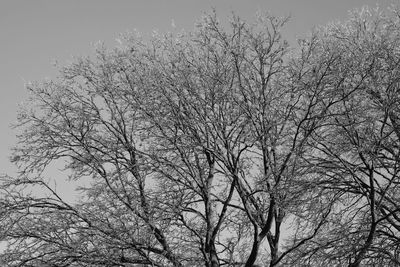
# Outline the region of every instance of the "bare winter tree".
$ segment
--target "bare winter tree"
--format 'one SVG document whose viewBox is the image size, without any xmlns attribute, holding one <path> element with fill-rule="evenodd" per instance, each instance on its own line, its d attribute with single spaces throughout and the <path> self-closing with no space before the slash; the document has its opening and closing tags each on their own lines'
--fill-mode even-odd
<svg viewBox="0 0 400 267">
<path fill-rule="evenodd" d="M 396 9 L 387 14 L 366 10 L 354 14 L 347 23 L 334 25 L 318 31 L 311 37 L 299 42 L 298 49 L 290 49 L 280 32 L 287 20 L 261 14 L 253 25 L 234 17 L 227 28 L 220 25 L 214 13 L 205 17 L 198 25 L 195 32 L 157 36 L 146 42 L 136 35 L 127 35 L 122 45 L 111 51 L 99 47 L 96 59 L 83 58 L 60 70 L 60 79 L 29 85 L 31 97 L 19 115 L 19 141 L 12 158 L 20 169 L 19 178 L 2 177 L 0 200 L 0 238 L 8 244 L 0 257 L 0 261 L 8 266 L 319 266 L 377 266 L 396 266 L 399 262 L 400 201 L 399 196 L 399 105 L 398 74 L 400 25 Z M 66 161 L 65 171 L 73 181 L 86 181 L 79 191 L 81 197 L 75 202 L 65 200 L 42 174 L 52 163 Z"/>
<path fill-rule="evenodd" d="M 318 70 L 329 74 L 329 85 L 337 84 L 334 95 L 346 96 L 324 119 L 324 125 L 310 140 L 311 153 L 305 156 L 309 170 L 307 175 L 314 178 L 310 182 L 321 190 L 330 191 L 339 197 L 331 210 L 332 215 L 322 234 L 295 252 L 294 262 L 312 266 L 326 265 L 333 266 L 396 266 L 400 264 L 399 244 L 400 239 L 398 194 L 399 190 L 398 162 L 399 150 L 399 70 L 398 66 L 400 37 L 399 32 L 400 22 L 397 10 L 387 15 L 379 10 L 365 9 L 359 12 L 354 12 L 350 20 L 342 24 L 333 24 L 317 33 L 314 37 L 315 48 L 312 53 L 320 54 L 319 48 L 338 63 Z"/>
</svg>

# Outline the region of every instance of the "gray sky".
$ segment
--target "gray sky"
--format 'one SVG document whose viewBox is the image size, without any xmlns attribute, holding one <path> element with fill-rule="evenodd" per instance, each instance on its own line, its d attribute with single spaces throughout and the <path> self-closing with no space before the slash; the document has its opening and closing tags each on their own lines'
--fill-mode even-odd
<svg viewBox="0 0 400 267">
<path fill-rule="evenodd" d="M 117 44 L 115 40 L 120 33 L 135 29 L 144 34 L 150 33 L 154 30 L 161 32 L 171 30 L 172 20 L 178 30 L 183 28 L 188 31 L 192 29 L 195 22 L 201 17 L 202 13 L 215 8 L 220 19 L 224 21 L 232 12 L 249 21 L 258 10 L 267 11 L 277 16 L 291 15 L 291 20 L 287 26 L 285 34 L 291 42 L 309 32 L 313 26 L 325 24 L 332 21 L 346 19 L 348 10 L 365 5 L 374 6 L 378 3 L 382 8 L 399 1 L 392 0 L 231 0 L 78 0 L 0 0 L 0 93 L 0 173 L 15 174 L 15 169 L 8 160 L 9 149 L 16 142 L 15 133 L 9 126 L 16 121 L 18 106 L 26 97 L 25 83 L 31 81 L 39 81 L 45 78 L 54 78 L 58 74 L 53 64 L 56 60 L 61 66 L 71 61 L 73 56 L 88 55 L 93 52 L 93 45 L 100 41 L 104 41 L 109 48 Z"/>
</svg>

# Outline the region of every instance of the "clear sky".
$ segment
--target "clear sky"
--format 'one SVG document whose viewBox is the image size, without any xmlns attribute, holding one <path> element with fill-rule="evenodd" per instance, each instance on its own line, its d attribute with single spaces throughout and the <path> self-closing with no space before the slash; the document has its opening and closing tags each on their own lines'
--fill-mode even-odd
<svg viewBox="0 0 400 267">
<path fill-rule="evenodd" d="M 25 83 L 55 77 L 57 73 L 53 65 L 56 60 L 61 66 L 71 61 L 73 56 L 88 55 L 93 51 L 93 44 L 103 40 L 109 48 L 117 44 L 115 40 L 120 33 L 135 29 L 144 34 L 150 33 L 154 30 L 161 32 L 171 30 L 172 20 L 178 29 L 192 30 L 195 22 L 200 18 L 203 13 L 215 8 L 220 19 L 224 21 L 232 12 L 249 21 L 258 10 L 267 11 L 277 16 L 291 15 L 291 20 L 287 26 L 285 33 L 290 42 L 308 33 L 313 26 L 322 25 L 332 21 L 346 19 L 348 10 L 365 5 L 386 7 L 392 3 L 399 3 L 394 0 L 216 0 L 62 0 L 0 0 L 0 161 L 0 173 L 15 174 L 15 169 L 8 160 L 10 149 L 16 141 L 14 132 L 9 126 L 15 121 L 18 106 L 26 97 Z"/>
</svg>

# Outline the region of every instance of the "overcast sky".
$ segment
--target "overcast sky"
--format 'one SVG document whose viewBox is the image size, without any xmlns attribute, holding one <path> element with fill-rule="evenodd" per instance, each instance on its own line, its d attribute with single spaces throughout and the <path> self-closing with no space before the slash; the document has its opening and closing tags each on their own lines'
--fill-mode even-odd
<svg viewBox="0 0 400 267">
<path fill-rule="evenodd" d="M 285 35 L 292 42 L 298 37 L 306 35 L 314 26 L 327 24 L 328 22 L 346 19 L 348 10 L 366 5 L 386 7 L 398 1 L 388 0 L 244 0 L 222 0 L 216 1 L 198 0 L 65 0 L 0 0 L 0 88 L 1 92 L 0 105 L 0 173 L 15 174 L 15 169 L 8 160 L 9 150 L 16 141 L 15 134 L 9 125 L 15 122 L 18 106 L 26 97 L 25 84 L 30 81 L 39 81 L 45 78 L 54 78 L 57 74 L 53 64 L 56 60 L 60 66 L 72 61 L 72 56 L 89 55 L 93 50 L 93 45 L 103 40 L 108 47 L 116 45 L 115 39 L 118 38 L 118 34 L 135 29 L 144 34 L 150 33 L 154 30 L 161 32 L 171 30 L 173 20 L 177 29 L 192 30 L 195 22 L 201 17 L 202 13 L 207 12 L 215 8 L 221 20 L 225 20 L 232 12 L 247 20 L 251 20 L 257 11 L 268 11 L 277 16 L 291 15 L 291 20 L 286 28 Z"/>
</svg>

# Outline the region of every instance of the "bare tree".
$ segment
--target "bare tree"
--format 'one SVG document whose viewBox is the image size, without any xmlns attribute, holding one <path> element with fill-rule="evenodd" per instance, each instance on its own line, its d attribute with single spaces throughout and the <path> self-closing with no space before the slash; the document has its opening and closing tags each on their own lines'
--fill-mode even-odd
<svg viewBox="0 0 400 267">
<path fill-rule="evenodd" d="M 215 14 L 207 15 L 198 25 L 195 32 L 157 36 L 146 42 L 136 35 L 127 35 L 122 45 L 113 51 L 99 47 L 96 59 L 83 58 L 62 69 L 59 80 L 33 84 L 28 88 L 32 96 L 19 115 L 19 142 L 12 158 L 21 170 L 18 178 L 3 177 L 0 202 L 0 237 L 7 242 L 7 249 L 1 253 L 0 260 L 9 266 L 277 266 L 297 265 L 312 266 L 328 265 L 351 266 L 398 263 L 400 218 L 398 190 L 399 124 L 397 73 L 398 21 L 393 12 L 387 16 L 377 13 L 373 16 L 355 14 L 347 24 L 331 26 L 300 42 L 298 50 L 291 50 L 280 32 L 287 20 L 263 14 L 251 25 L 234 16 L 227 30 L 220 25 Z M 42 174 L 53 162 L 66 161 L 65 172 L 75 181 L 87 181 L 79 190 L 81 198 L 75 202 L 65 200 Z"/>
<path fill-rule="evenodd" d="M 322 234 L 306 246 L 298 249 L 295 254 L 299 256 L 295 261 L 314 266 L 322 263 L 326 265 L 371 266 L 397 266 L 399 262 L 399 248 L 398 207 L 398 143 L 398 106 L 399 102 L 398 73 L 399 19 L 395 10 L 388 14 L 381 11 L 366 8 L 352 14 L 351 19 L 345 23 L 331 25 L 315 34 L 316 44 L 323 51 L 338 60 L 339 65 L 329 66 L 329 87 L 333 83 L 337 84 L 334 94 L 345 96 L 324 120 L 325 126 L 313 136 L 310 145 L 314 149 L 305 158 L 315 185 L 321 190 L 331 191 L 338 196 L 331 212 L 332 216 Z"/>
</svg>

